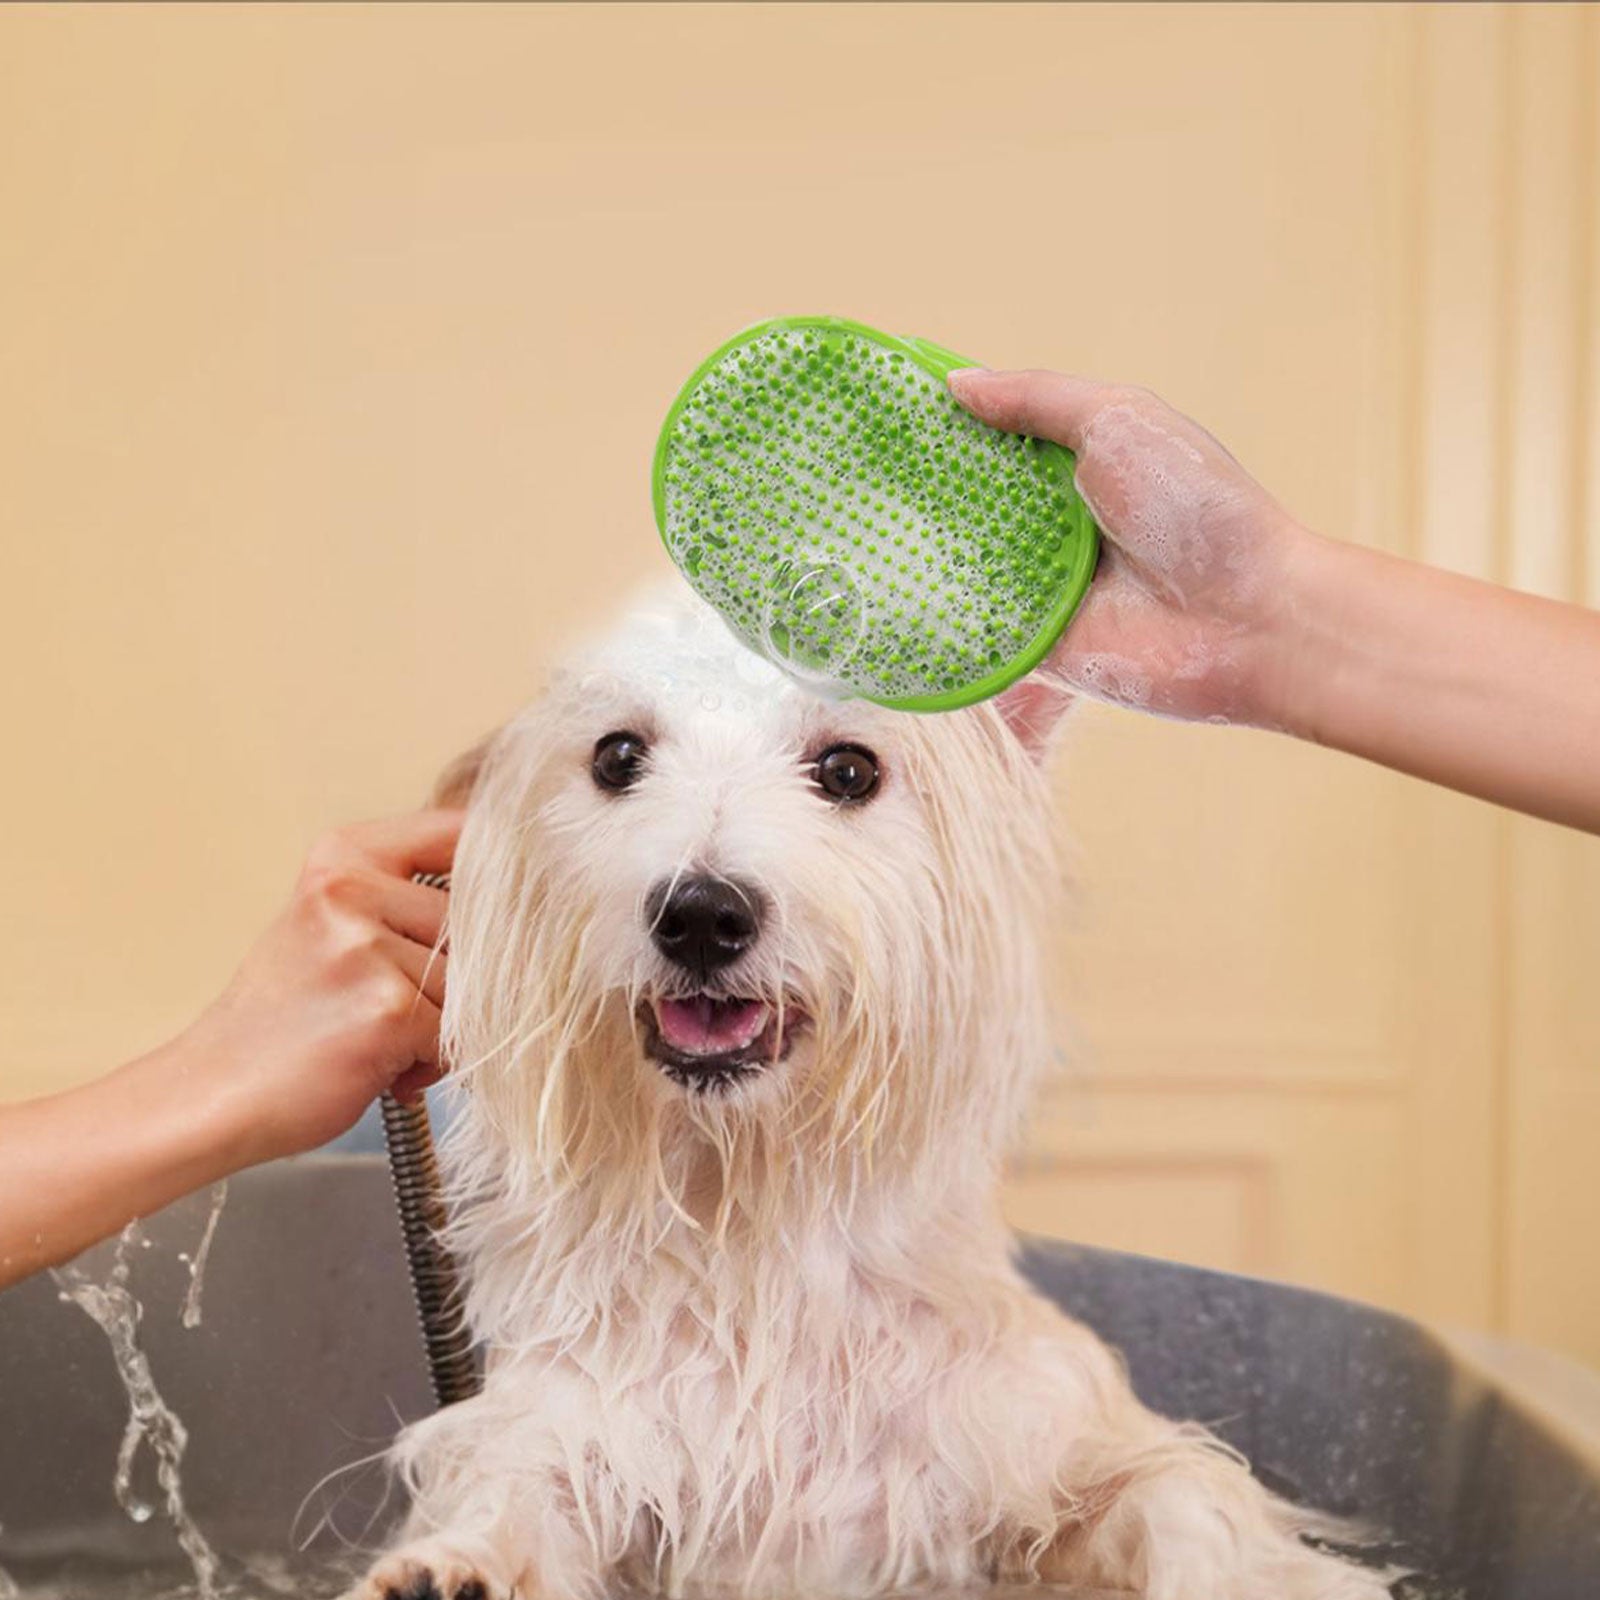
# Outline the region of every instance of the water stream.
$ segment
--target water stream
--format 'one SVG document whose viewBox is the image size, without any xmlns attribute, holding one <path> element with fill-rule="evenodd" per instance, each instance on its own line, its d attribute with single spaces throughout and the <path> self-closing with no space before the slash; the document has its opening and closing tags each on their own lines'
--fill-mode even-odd
<svg viewBox="0 0 1600 1600">
<path fill-rule="evenodd" d="M 152 1247 L 137 1221 L 130 1223 L 111 1246 L 99 1246 L 51 1272 L 61 1300 L 79 1307 L 104 1332 L 128 1402 L 128 1417 L 116 1456 L 112 1485 L 117 1502 L 132 1521 L 145 1525 L 160 1511 L 171 1526 L 192 1574 L 192 1581 L 175 1589 L 162 1586 L 158 1600 L 268 1600 L 288 1596 L 306 1600 L 343 1593 L 355 1574 L 348 1561 L 324 1561 L 315 1572 L 297 1559 L 258 1558 L 231 1565 L 229 1573 L 184 1503 L 181 1468 L 189 1437 L 184 1423 L 159 1392 L 138 1332 L 146 1311 L 130 1284 L 137 1252 Z M 185 1330 L 201 1326 L 206 1269 L 227 1195 L 227 1182 L 213 1186 L 205 1220 L 194 1249 L 176 1253 L 188 1274 L 187 1289 L 178 1313 Z M 84 1600 L 48 1586 L 26 1590 L 26 1600 Z M 25 1600 L 18 1583 L 0 1568 L 0 1600 Z M 148 1492 L 140 1486 L 150 1481 L 140 1464 L 152 1461 L 155 1478 Z"/>
<path fill-rule="evenodd" d="M 215 1183 L 211 1191 L 210 1209 L 200 1241 L 193 1255 L 180 1253 L 179 1259 L 187 1265 L 190 1280 L 181 1315 L 182 1326 L 186 1329 L 195 1329 L 201 1324 L 202 1310 L 201 1302 L 204 1274 L 212 1243 L 228 1192 L 227 1179 Z"/>
<path fill-rule="evenodd" d="M 157 1390 L 146 1354 L 139 1345 L 138 1330 L 143 1308 L 128 1286 L 132 1248 L 149 1246 L 136 1220 L 127 1226 L 117 1240 L 110 1273 L 99 1282 L 83 1257 L 51 1271 L 63 1299 L 80 1307 L 102 1330 L 108 1339 L 116 1369 L 128 1397 L 129 1411 L 114 1470 L 113 1489 L 118 1502 L 131 1520 L 141 1524 L 153 1517 L 156 1507 L 135 1488 L 135 1470 L 143 1448 L 152 1457 L 161 1506 L 192 1569 L 198 1600 L 219 1600 L 219 1559 L 187 1511 L 182 1494 L 181 1462 L 189 1440 L 186 1427 Z M 184 1327 L 198 1326 L 205 1264 L 226 1192 L 224 1184 L 215 1187 L 204 1233 L 189 1266 L 190 1282 L 182 1313 Z"/>
</svg>

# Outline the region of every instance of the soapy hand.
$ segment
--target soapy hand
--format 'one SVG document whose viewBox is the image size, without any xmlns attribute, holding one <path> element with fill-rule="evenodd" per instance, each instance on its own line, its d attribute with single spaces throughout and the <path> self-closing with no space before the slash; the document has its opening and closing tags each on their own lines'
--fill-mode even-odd
<svg viewBox="0 0 1600 1600">
<path fill-rule="evenodd" d="M 1147 391 L 1092 382 L 1047 371 L 997 372 L 976 368 L 953 372 L 948 384 L 958 400 L 987 424 L 1059 442 L 1077 454 L 1076 486 L 1105 535 L 1098 571 L 1082 606 L 1044 669 L 1090 697 L 1178 718 L 1274 723 L 1272 664 L 1286 586 L 1279 580 L 1301 529 L 1210 434 Z"/>
<path fill-rule="evenodd" d="M 1050 373 L 966 369 L 950 374 L 950 390 L 975 416 L 997 427 L 1054 440 L 1077 453 L 1076 485 L 1105 535 L 1100 568 L 1078 613 L 1041 670 L 1092 697 L 1167 716 L 1272 727 L 1534 815 L 1600 833 L 1600 612 L 1484 583 L 1312 532 L 1298 523 L 1204 430 L 1147 392 Z"/>
<path fill-rule="evenodd" d="M 175 1044 L 197 1073 L 205 1073 L 248 1134 L 249 1158 L 256 1161 L 310 1149 L 347 1130 L 374 1098 L 388 1089 L 407 1099 L 436 1079 L 446 960 L 440 941 L 448 898 L 445 891 L 412 882 L 412 874 L 448 871 L 463 817 L 458 810 L 436 810 L 335 830 L 314 846 L 286 907 L 253 946 L 225 991 Z"/>
</svg>

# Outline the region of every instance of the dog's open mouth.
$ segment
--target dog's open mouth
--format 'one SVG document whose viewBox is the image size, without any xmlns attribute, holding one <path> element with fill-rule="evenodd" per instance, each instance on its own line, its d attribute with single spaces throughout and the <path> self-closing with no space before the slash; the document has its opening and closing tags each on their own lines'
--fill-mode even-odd
<svg viewBox="0 0 1600 1600">
<path fill-rule="evenodd" d="M 638 1013 L 644 1050 L 677 1083 L 696 1090 L 723 1089 L 785 1058 L 806 1018 L 792 1003 L 780 1008 L 763 1000 L 702 994 L 658 998 L 640 1003 Z"/>
</svg>

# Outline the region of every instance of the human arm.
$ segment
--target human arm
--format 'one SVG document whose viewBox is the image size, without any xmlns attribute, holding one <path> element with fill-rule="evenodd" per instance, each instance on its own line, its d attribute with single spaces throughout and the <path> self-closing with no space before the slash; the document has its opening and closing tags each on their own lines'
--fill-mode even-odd
<svg viewBox="0 0 1600 1600">
<path fill-rule="evenodd" d="M 1049 373 L 966 370 L 952 375 L 951 390 L 976 415 L 995 426 L 1053 439 L 1077 453 L 1076 484 L 1107 538 L 1100 571 L 1045 670 L 1091 696 L 1169 716 L 1276 728 L 1513 808 L 1600 833 L 1600 615 L 1320 537 L 1298 524 L 1210 434 L 1148 393 Z"/>
</svg>

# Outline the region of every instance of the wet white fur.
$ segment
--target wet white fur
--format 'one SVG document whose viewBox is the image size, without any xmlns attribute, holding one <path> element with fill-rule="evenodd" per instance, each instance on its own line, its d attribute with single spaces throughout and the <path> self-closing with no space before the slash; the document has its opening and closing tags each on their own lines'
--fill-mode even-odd
<svg viewBox="0 0 1600 1600">
<path fill-rule="evenodd" d="M 995 1198 L 1000 1166 L 1049 1050 L 1040 953 L 1057 877 L 1036 744 L 1047 695 L 930 718 L 812 699 L 742 652 L 709 614 L 682 602 L 632 615 L 499 736 L 480 780 L 456 863 L 445 1030 L 461 1110 L 445 1150 L 457 1248 L 470 1270 L 470 1320 L 491 1351 L 484 1393 L 407 1429 L 395 1450 L 415 1499 L 401 1549 L 363 1593 L 381 1593 L 397 1571 L 477 1572 L 493 1596 L 595 1596 L 631 1583 L 676 1594 L 867 1595 L 918 1584 L 1042 1578 L 1133 1590 L 1160 1600 L 1368 1600 L 1385 1592 L 1374 1578 L 1302 1546 L 1297 1515 L 1259 1489 L 1237 1458 L 1198 1429 L 1160 1419 L 1135 1401 L 1115 1356 L 1023 1282 Z M 642 915 L 651 885 L 692 867 L 760 884 L 771 913 L 741 989 L 805 1008 L 813 1024 L 787 1060 L 721 1098 L 689 1095 L 639 1052 L 633 1002 L 663 976 Z M 808 781 L 808 759 L 840 739 L 870 746 L 883 761 L 883 790 L 869 805 L 839 810 Z M 599 793 L 588 772 L 595 739 L 623 727 L 651 739 L 649 774 L 625 795 Z"/>
</svg>

